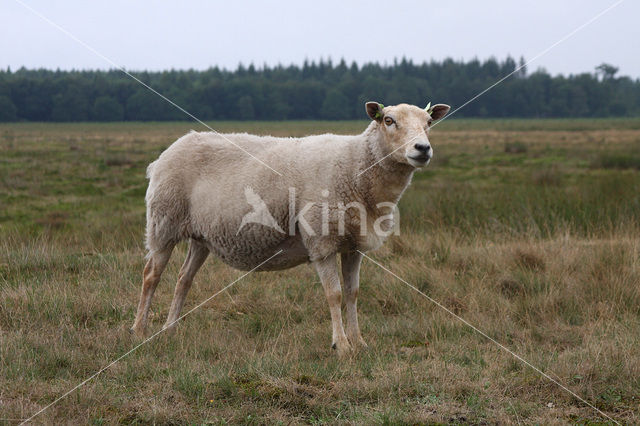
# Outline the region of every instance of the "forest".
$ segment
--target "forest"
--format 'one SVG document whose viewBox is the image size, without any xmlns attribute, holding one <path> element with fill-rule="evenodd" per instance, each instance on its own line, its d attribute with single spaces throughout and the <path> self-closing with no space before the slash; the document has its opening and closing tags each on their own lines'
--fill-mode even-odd
<svg viewBox="0 0 640 426">
<path fill-rule="evenodd" d="M 404 58 L 389 64 L 369 63 L 360 65 L 342 60 L 336 63 L 329 60 L 305 61 L 303 65 L 277 66 L 240 65 L 233 71 L 214 67 L 204 70 L 180 70 L 130 72 L 136 77 L 202 120 L 299 120 L 312 119 L 341 120 L 365 118 L 363 102 L 374 100 L 386 104 L 408 103 L 425 106 L 428 102 L 449 104 L 455 109 L 506 76 L 505 80 L 456 113 L 459 117 L 519 118 L 640 116 L 640 80 L 618 75 L 618 67 L 604 63 L 589 72 L 572 75 L 552 75 L 541 68 L 528 74 L 523 57 L 518 61 L 508 56 L 504 61 L 495 59 L 459 61 L 453 59 L 416 63 Z M 153 121 L 190 120 L 188 116 L 119 70 L 89 70 L 69 71 L 21 68 L 15 71 L 8 69 L 0 71 L 0 121 L 68 122 L 73 121 Z"/>
</svg>

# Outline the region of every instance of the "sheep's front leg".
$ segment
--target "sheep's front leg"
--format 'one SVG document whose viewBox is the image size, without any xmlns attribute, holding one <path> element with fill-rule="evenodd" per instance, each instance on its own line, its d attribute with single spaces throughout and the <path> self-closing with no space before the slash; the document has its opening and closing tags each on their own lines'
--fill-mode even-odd
<svg viewBox="0 0 640 426">
<path fill-rule="evenodd" d="M 342 296 L 336 256 L 332 255 L 322 260 L 314 262 L 315 267 L 322 283 L 325 293 L 329 305 L 332 323 L 332 348 L 337 349 L 339 355 L 342 356 L 348 353 L 351 348 L 344 331 L 341 315 L 341 300 Z"/>
<path fill-rule="evenodd" d="M 347 335 L 350 342 L 354 346 L 358 344 L 362 346 L 367 347 L 366 343 L 362 337 L 360 332 L 357 315 L 357 298 L 359 290 L 359 272 L 363 255 L 358 252 L 342 253 L 341 256 L 342 272 L 344 283 L 344 290 L 346 302 L 346 321 Z"/>
</svg>

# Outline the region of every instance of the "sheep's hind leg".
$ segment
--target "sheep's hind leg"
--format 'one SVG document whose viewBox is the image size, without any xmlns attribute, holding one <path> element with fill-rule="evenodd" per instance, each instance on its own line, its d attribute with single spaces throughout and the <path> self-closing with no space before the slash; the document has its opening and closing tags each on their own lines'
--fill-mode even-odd
<svg viewBox="0 0 640 426">
<path fill-rule="evenodd" d="M 162 250 L 152 253 L 144 268 L 142 288 L 136 316 L 134 323 L 131 329 L 132 332 L 141 337 L 145 335 L 149 310 L 154 293 L 163 272 L 171 255 L 174 245 L 172 244 Z"/>
<path fill-rule="evenodd" d="M 322 283 L 329 305 L 332 323 L 332 348 L 337 349 L 339 355 L 342 356 L 347 354 L 351 350 L 351 346 L 348 341 L 343 327 L 341 315 L 341 299 L 342 295 L 341 291 L 340 280 L 338 272 L 336 256 L 332 255 L 322 260 L 313 262 Z"/>
<path fill-rule="evenodd" d="M 359 345 L 366 347 L 368 346 L 362 337 L 359 327 L 357 315 L 357 298 L 359 290 L 359 272 L 362 259 L 362 254 L 355 252 L 341 254 L 342 273 L 344 282 L 344 290 L 346 302 L 346 332 L 349 340 L 352 345 Z"/>
<path fill-rule="evenodd" d="M 165 325 L 162 329 L 175 329 L 178 320 L 185 301 L 186 296 L 191 286 L 195 275 L 206 259 L 209 253 L 209 249 L 205 245 L 198 241 L 192 239 L 189 248 L 185 261 L 180 271 L 178 281 L 175 289 L 174 296 Z"/>
</svg>

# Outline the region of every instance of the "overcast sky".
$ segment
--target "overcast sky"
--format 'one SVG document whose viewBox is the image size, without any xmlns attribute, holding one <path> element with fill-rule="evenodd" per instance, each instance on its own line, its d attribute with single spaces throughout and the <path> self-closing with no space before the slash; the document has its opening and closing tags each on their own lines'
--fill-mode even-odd
<svg viewBox="0 0 640 426">
<path fill-rule="evenodd" d="M 486 58 L 492 56 L 503 59 L 508 55 L 530 59 L 613 4 L 617 0 L 564 0 L 408 1 L 400 0 L 338 1 L 328 0 L 311 2 L 296 0 L 250 2 L 240 1 L 165 1 L 135 0 L 83 1 L 20 0 L 29 5 L 116 63 L 132 70 L 194 69 L 204 69 L 215 65 L 233 69 L 239 64 L 300 64 L 306 59 L 333 58 L 362 63 L 370 61 L 389 62 L 404 56 L 418 62 L 428 60 Z M 563 43 L 554 48 L 529 66 L 529 72 L 543 66 L 552 74 L 590 72 L 603 61 L 620 67 L 620 74 L 640 78 L 640 0 L 626 0 Z M 0 67 L 16 69 L 22 66 L 70 69 L 108 69 L 111 65 L 35 15 L 15 0 L 3 0 L 0 9 Z"/>
</svg>

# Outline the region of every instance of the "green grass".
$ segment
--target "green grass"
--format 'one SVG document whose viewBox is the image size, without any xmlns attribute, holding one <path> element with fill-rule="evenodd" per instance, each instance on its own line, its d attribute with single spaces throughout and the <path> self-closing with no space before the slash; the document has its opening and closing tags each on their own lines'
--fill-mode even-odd
<svg viewBox="0 0 640 426">
<path fill-rule="evenodd" d="M 640 172 L 636 164 L 640 145 L 640 119 L 593 120 L 450 120 L 433 129 L 434 162 L 416 177 L 400 204 L 401 233 L 372 255 L 385 266 L 554 377 L 616 419 L 631 424 L 640 422 Z M 371 348 L 340 361 L 329 348 L 331 330 L 327 304 L 315 273 L 308 265 L 285 271 L 250 275 L 183 321 L 174 336 L 159 336 L 41 415 L 41 423 L 390 423 L 598 423 L 605 419 L 368 261 L 364 262 L 359 303 L 361 326 Z M 128 333 L 136 307 L 143 264 L 145 168 L 167 145 L 197 124 L 179 123 L 49 124 L 30 123 L 0 124 L 0 419 L 21 419 L 29 416 L 137 344 Z M 353 133 L 361 131 L 367 122 L 307 122 L 211 122 L 217 130 L 283 135 L 301 135 L 324 132 Z M 196 277 L 185 311 L 241 275 L 211 258 Z M 180 246 L 164 275 L 152 305 L 151 329 L 158 330 L 166 317 L 185 246 Z"/>
</svg>

